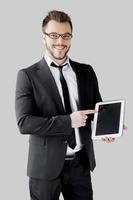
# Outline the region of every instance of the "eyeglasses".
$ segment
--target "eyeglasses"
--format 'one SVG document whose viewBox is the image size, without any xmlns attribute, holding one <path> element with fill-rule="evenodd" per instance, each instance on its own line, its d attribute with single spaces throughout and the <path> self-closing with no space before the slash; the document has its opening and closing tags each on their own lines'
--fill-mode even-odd
<svg viewBox="0 0 133 200">
<path fill-rule="evenodd" d="M 62 38 L 62 39 L 66 40 L 70 40 L 72 38 L 72 34 L 68 33 L 60 34 L 52 32 L 53 33 L 48 33 L 44 32 L 44 34 L 48 36 L 52 39 L 59 39 L 60 35 Z"/>
</svg>

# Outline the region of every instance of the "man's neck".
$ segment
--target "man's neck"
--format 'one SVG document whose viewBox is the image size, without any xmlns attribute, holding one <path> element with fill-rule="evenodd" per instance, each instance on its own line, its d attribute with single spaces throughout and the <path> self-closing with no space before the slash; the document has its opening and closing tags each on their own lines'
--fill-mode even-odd
<svg viewBox="0 0 133 200">
<path fill-rule="evenodd" d="M 56 59 L 51 56 L 50 55 L 46 53 L 46 55 L 52 59 L 53 61 L 54 62 L 58 64 L 59 65 L 63 65 L 67 59 L 67 55 L 64 59 L 60 60 Z"/>
</svg>

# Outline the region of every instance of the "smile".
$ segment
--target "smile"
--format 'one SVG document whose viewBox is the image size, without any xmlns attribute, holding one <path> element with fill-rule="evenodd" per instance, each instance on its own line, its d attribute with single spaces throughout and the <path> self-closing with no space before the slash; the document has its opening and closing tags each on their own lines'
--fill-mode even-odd
<svg viewBox="0 0 133 200">
<path fill-rule="evenodd" d="M 53 47 L 57 50 L 64 50 L 66 48 L 64 47 Z"/>
</svg>

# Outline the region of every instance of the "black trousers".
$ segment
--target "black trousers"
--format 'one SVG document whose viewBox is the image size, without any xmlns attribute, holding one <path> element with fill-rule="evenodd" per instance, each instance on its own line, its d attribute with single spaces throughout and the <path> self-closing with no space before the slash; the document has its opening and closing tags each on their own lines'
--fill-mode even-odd
<svg viewBox="0 0 133 200">
<path fill-rule="evenodd" d="M 62 171 L 60 175 L 56 179 L 48 181 L 46 180 L 41 180 L 33 178 L 29 178 L 29 184 L 31 200 L 59 200 L 60 193 L 61 191 L 65 200 L 93 200 L 93 194 L 91 181 L 90 170 L 84 166 L 84 163 L 78 154 L 73 160 L 70 161 L 66 160 Z"/>
</svg>

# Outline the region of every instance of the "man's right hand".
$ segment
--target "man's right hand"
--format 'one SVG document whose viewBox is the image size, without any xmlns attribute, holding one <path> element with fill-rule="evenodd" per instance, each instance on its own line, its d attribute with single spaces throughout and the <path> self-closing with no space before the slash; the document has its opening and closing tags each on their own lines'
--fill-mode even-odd
<svg viewBox="0 0 133 200">
<path fill-rule="evenodd" d="M 71 120 L 72 128 L 77 128 L 82 127 L 86 125 L 86 121 L 88 117 L 87 116 L 88 114 L 92 114 L 96 113 L 96 110 L 79 110 L 81 111 L 76 111 L 71 114 L 70 116 Z"/>
</svg>

